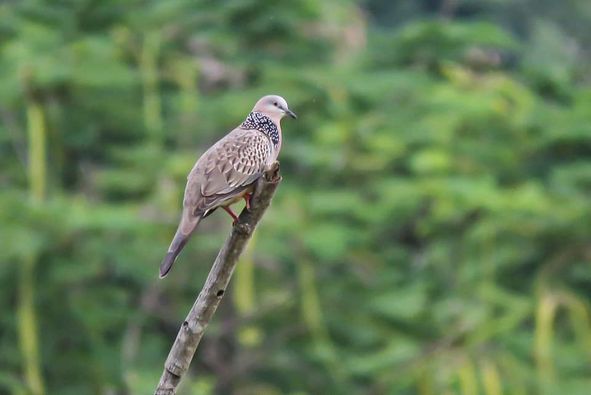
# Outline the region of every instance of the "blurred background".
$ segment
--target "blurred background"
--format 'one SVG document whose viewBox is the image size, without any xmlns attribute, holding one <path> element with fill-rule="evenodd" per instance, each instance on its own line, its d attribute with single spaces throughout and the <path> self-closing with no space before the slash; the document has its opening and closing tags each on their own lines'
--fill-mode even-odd
<svg viewBox="0 0 591 395">
<path fill-rule="evenodd" d="M 179 326 L 201 288 L 214 257 L 232 227 L 228 216 L 219 211 L 204 221 L 166 280 L 158 281 L 158 267 L 178 222 L 186 175 L 199 155 L 212 143 L 241 122 L 262 94 L 282 94 L 300 119 L 284 119 L 283 183 L 232 279 L 231 286 L 198 351 L 179 394 L 371 394 L 464 395 L 589 394 L 591 390 L 591 39 L 591 3 L 587 0 L 341 0 L 243 1 L 169 0 L 3 0 L 0 11 L 0 394 L 152 394 Z"/>
</svg>

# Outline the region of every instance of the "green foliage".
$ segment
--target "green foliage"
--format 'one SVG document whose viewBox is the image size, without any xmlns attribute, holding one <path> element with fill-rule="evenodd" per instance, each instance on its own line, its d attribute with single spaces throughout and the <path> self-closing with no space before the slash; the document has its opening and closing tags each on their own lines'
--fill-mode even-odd
<svg viewBox="0 0 591 395">
<path fill-rule="evenodd" d="M 241 121 L 260 94 L 273 93 L 284 95 L 300 119 L 284 121 L 283 183 L 233 281 L 232 296 L 225 298 L 197 354 L 180 394 L 234 393 L 239 394 L 587 394 L 591 383 L 591 271 L 588 241 L 591 235 L 591 105 L 588 1 L 575 0 L 559 5 L 549 1 L 290 1 L 33 1 L 0 3 L 0 305 L 0 393 L 58 394 L 149 393 L 157 383 L 168 349 L 231 224 L 221 212 L 205 220 L 168 279 L 159 282 L 156 269 L 176 227 L 186 174 L 202 150 Z"/>
</svg>

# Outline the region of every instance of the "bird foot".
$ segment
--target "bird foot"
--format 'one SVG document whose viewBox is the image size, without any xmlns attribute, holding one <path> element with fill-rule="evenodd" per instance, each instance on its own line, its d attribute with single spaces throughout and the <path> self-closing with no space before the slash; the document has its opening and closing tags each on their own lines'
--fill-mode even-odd
<svg viewBox="0 0 591 395">
<path fill-rule="evenodd" d="M 222 207 L 233 219 L 233 225 L 235 225 L 238 221 L 238 217 L 233 211 L 230 207 L 226 206 L 222 206 Z"/>
<path fill-rule="evenodd" d="M 251 206 L 252 193 L 247 193 L 242 197 L 244 198 L 247 210 L 249 210 L 250 212 Z"/>
</svg>

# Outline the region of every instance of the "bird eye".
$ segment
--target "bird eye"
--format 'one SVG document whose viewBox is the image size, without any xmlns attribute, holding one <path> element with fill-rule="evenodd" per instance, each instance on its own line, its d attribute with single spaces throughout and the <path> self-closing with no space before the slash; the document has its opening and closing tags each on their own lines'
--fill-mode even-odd
<svg viewBox="0 0 591 395">
<path fill-rule="evenodd" d="M 278 106 L 278 102 L 274 102 L 273 104 L 274 106 Z"/>
</svg>

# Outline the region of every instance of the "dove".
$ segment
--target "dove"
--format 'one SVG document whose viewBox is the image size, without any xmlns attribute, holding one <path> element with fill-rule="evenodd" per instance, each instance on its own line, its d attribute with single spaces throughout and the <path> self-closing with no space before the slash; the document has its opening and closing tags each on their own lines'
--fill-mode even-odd
<svg viewBox="0 0 591 395">
<path fill-rule="evenodd" d="M 297 115 L 289 109 L 285 99 L 277 95 L 267 95 L 258 100 L 244 121 L 208 149 L 197 161 L 188 176 L 183 201 L 183 208 L 179 225 L 166 254 L 160 265 L 160 278 L 166 277 L 179 254 L 201 221 L 219 207 L 225 210 L 233 219 L 234 223 L 239 219 L 229 206 L 243 199 L 250 210 L 250 200 L 255 183 L 267 167 L 276 160 L 281 149 L 282 143 L 281 119 L 287 115 L 295 119 Z"/>
</svg>

